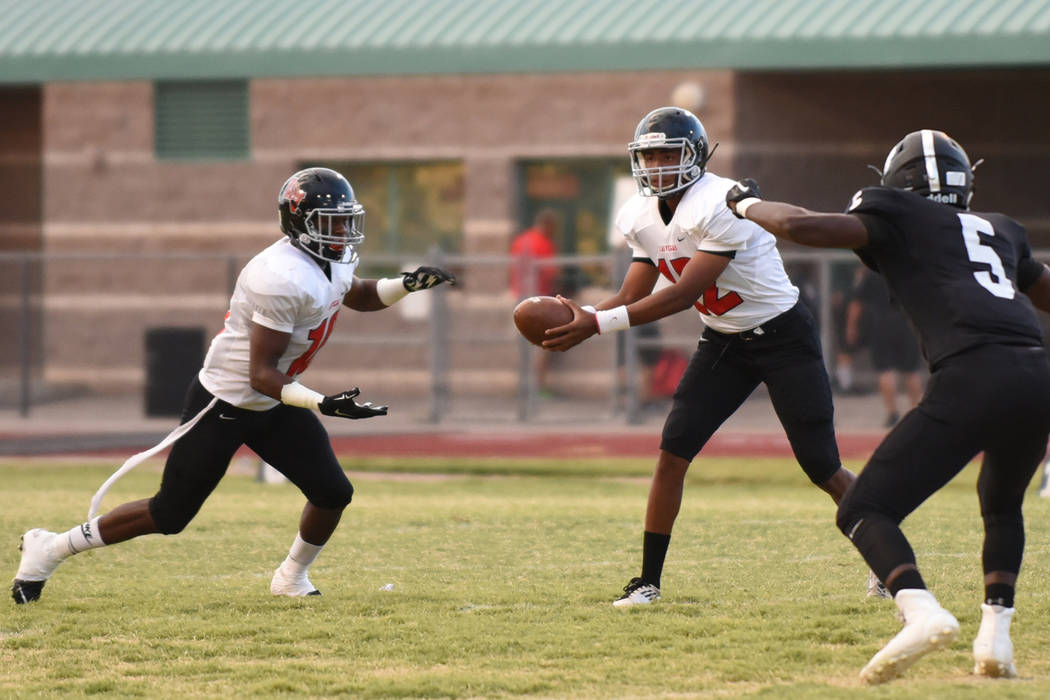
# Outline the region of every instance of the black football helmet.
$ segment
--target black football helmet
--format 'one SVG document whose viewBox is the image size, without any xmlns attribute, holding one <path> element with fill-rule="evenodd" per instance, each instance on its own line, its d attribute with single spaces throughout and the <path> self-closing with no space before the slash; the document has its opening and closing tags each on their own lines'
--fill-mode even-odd
<svg viewBox="0 0 1050 700">
<path fill-rule="evenodd" d="M 675 107 L 662 107 L 652 111 L 642 118 L 635 129 L 634 140 L 628 144 L 632 173 L 641 195 L 665 198 L 686 188 L 702 176 L 713 150 L 709 151 L 708 137 L 700 120 L 689 111 Z M 662 167 L 646 167 L 642 155 L 645 151 L 679 149 L 679 165 Z M 670 175 L 675 177 L 669 186 L 661 184 Z"/>
<path fill-rule="evenodd" d="M 912 191 L 934 201 L 967 210 L 973 194 L 974 173 L 968 155 L 958 143 L 942 131 L 924 129 L 910 133 L 892 148 L 886 159 L 881 176 L 882 186 Z"/>
<path fill-rule="evenodd" d="M 364 208 L 356 199 L 353 189 L 345 177 L 331 169 L 316 167 L 298 171 L 286 180 L 278 195 L 278 207 L 281 230 L 292 239 L 293 244 L 321 260 L 339 263 L 351 263 L 358 257 L 354 247 L 364 242 Z"/>
</svg>

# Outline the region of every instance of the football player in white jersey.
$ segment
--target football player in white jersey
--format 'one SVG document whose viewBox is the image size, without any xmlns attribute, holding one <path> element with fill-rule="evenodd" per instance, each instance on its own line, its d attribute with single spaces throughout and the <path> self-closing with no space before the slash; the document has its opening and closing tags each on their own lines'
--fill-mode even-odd
<svg viewBox="0 0 1050 700">
<path fill-rule="evenodd" d="M 841 465 L 834 433 L 832 396 L 814 320 L 786 273 L 773 236 L 760 227 L 736 217 L 726 206 L 725 195 L 735 182 L 705 171 L 711 154 L 705 129 L 695 115 L 683 109 L 663 106 L 642 118 L 628 149 L 639 192 L 622 207 L 614 221 L 633 251 L 633 260 L 618 293 L 596 305 L 597 312 L 562 299 L 575 312 L 572 323 L 547 331 L 546 350 L 565 351 L 596 333 L 609 333 L 648 323 L 695 305 L 706 327 L 697 348 L 677 388 L 663 430 L 660 451 L 648 499 L 645 521 L 641 575 L 630 580 L 614 606 L 623 607 L 651 603 L 660 598 L 661 575 L 672 529 L 680 508 L 685 475 L 695 455 L 761 382 L 765 384 L 798 461 L 809 478 L 838 502 L 855 476 Z M 660 274 L 674 283 L 653 294 Z"/>
<path fill-rule="evenodd" d="M 364 211 L 345 177 L 327 168 L 309 168 L 293 174 L 279 190 L 278 205 L 283 238 L 257 254 L 239 274 L 222 331 L 213 339 L 201 370 L 189 388 L 180 426 L 156 447 L 129 459 L 95 495 L 88 521 L 60 534 L 34 528 L 23 535 L 21 563 L 11 589 L 16 604 L 37 600 L 46 581 L 62 561 L 75 553 L 153 533 L 174 534 L 185 528 L 220 481 L 236 451 L 245 444 L 297 486 L 307 498 L 291 550 L 270 581 L 272 594 L 295 597 L 320 594 L 308 579 L 308 569 L 330 537 L 354 491 L 334 454 L 326 431 L 314 412 L 356 420 L 387 414 L 387 407 L 355 402 L 358 388 L 326 396 L 299 383 L 298 378 L 327 340 L 343 305 L 355 311 L 383 310 L 409 293 L 456 281 L 451 274 L 438 268 L 421 267 L 400 277 L 375 280 L 357 278 L 358 257 L 354 247 L 362 243 Z M 159 489 L 152 498 L 128 502 L 100 516 L 94 514 L 107 487 L 124 472 L 173 443 Z"/>
</svg>

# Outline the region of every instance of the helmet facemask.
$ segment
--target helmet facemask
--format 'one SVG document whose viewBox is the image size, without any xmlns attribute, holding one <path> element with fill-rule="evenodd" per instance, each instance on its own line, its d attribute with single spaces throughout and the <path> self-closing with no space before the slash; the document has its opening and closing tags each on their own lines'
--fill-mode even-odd
<svg viewBox="0 0 1050 700">
<path fill-rule="evenodd" d="M 688 187 L 703 174 L 703 163 L 700 163 L 701 155 L 690 140 L 684 137 L 674 138 L 666 138 L 664 134 L 654 132 L 645 134 L 639 139 L 628 144 L 632 175 L 642 196 L 654 196 L 665 198 Z M 673 151 L 678 150 L 678 163 L 674 165 L 648 167 L 645 162 L 645 153 L 653 151 Z"/>
<path fill-rule="evenodd" d="M 351 263 L 357 258 L 355 247 L 362 244 L 364 240 L 364 207 L 356 201 L 348 203 L 340 203 L 336 208 L 318 208 L 311 211 L 303 218 L 306 231 L 299 234 L 298 241 L 305 250 L 320 259 L 338 263 Z"/>
</svg>

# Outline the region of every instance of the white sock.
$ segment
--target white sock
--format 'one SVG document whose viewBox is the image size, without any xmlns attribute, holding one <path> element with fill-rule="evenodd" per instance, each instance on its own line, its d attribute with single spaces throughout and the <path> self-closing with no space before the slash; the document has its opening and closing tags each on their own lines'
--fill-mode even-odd
<svg viewBox="0 0 1050 700">
<path fill-rule="evenodd" d="M 77 526 L 55 538 L 54 547 L 55 554 L 63 559 L 74 554 L 90 549 L 105 546 L 105 542 L 102 540 L 99 529 L 99 523 L 101 516 L 97 516 L 90 521 Z"/>
<path fill-rule="evenodd" d="M 325 545 L 315 545 L 308 543 L 298 533 L 289 552 L 281 567 L 287 574 L 295 576 L 303 576 Z"/>
</svg>

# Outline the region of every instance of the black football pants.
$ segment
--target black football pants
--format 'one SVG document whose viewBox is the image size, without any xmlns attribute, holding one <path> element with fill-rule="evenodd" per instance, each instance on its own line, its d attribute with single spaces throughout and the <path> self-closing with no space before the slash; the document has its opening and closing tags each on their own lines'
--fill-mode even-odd
<svg viewBox="0 0 1050 700">
<path fill-rule="evenodd" d="M 327 509 L 342 509 L 350 502 L 354 489 L 333 453 L 326 430 L 311 410 L 281 404 L 267 411 L 254 411 L 237 408 L 220 399 L 191 430 L 176 441 L 167 459 L 159 491 L 150 501 L 150 512 L 161 532 L 168 534 L 180 532 L 195 516 L 224 475 L 233 456 L 242 445 L 246 445 L 298 487 L 313 505 Z M 181 421 L 186 423 L 214 398 L 195 378 L 188 391 Z"/>
<path fill-rule="evenodd" d="M 931 375 L 923 400 L 886 436 L 838 507 L 838 527 L 850 538 L 881 581 L 900 564 L 915 564 L 914 552 L 898 526 L 904 518 L 960 472 L 979 452 L 984 451 L 977 487 L 985 533 L 983 559 L 984 571 L 1019 572 L 1024 544 L 1022 505 L 1024 493 L 1045 454 L 1050 430 L 1050 364 L 1042 347 L 987 345 L 945 359 Z"/>
<path fill-rule="evenodd" d="M 814 319 L 805 305 L 800 303 L 756 329 L 738 334 L 722 334 L 707 328 L 675 392 L 671 409 L 663 429 L 661 448 L 688 461 L 692 460 L 716 431 L 740 406 L 760 383 L 765 383 L 774 409 L 785 431 L 797 460 L 812 482 L 818 484 L 827 481 L 841 466 L 834 430 L 832 395 Z"/>
</svg>

